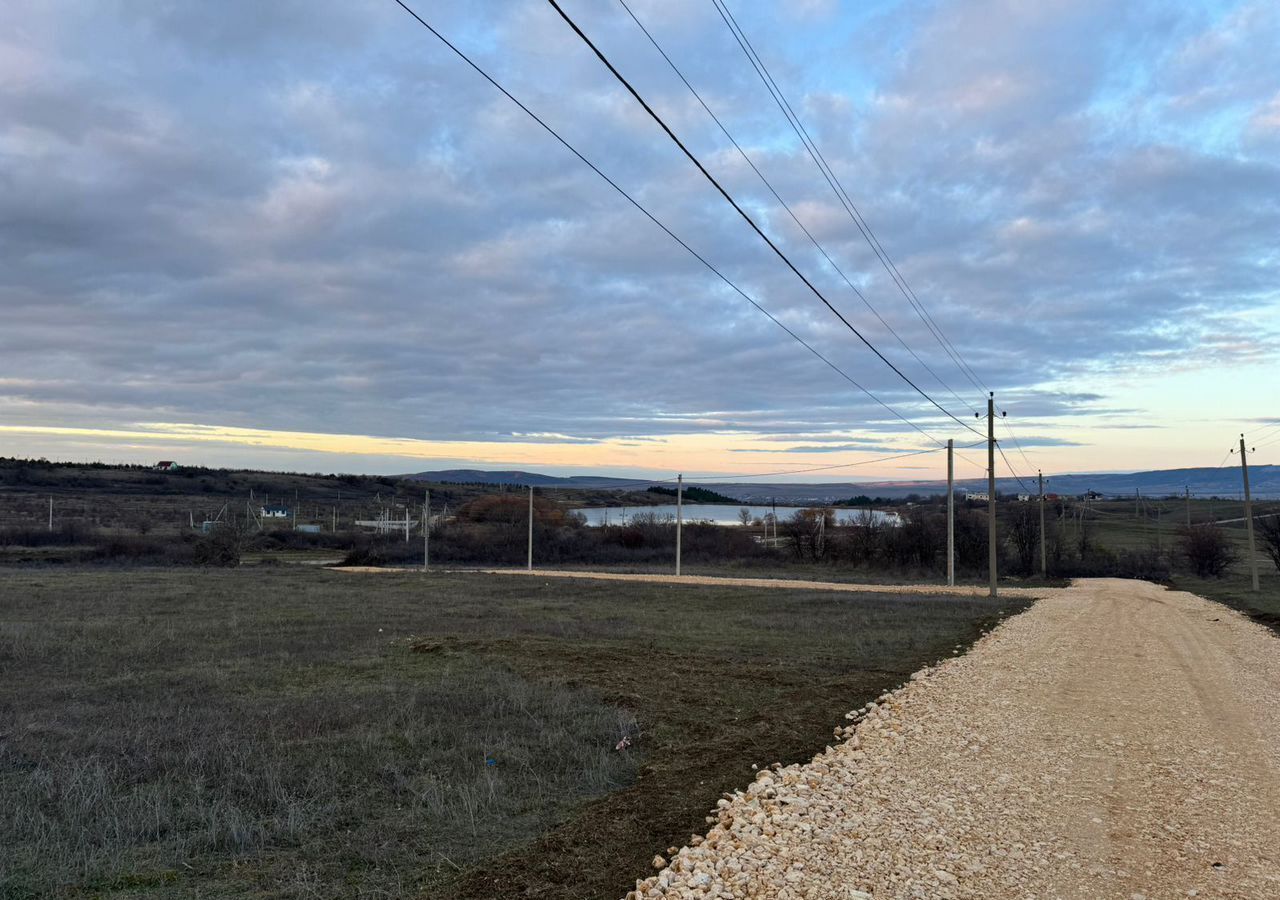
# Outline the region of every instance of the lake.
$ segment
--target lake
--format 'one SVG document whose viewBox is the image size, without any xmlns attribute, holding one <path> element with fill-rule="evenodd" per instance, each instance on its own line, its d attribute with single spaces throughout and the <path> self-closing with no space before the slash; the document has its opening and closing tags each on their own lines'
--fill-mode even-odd
<svg viewBox="0 0 1280 900">
<path fill-rule="evenodd" d="M 708 522 L 719 525 L 740 525 L 739 511 L 744 508 L 749 510 L 753 521 L 775 510 L 770 506 L 745 504 L 739 505 L 699 504 L 685 503 L 683 507 L 683 518 L 686 523 L 695 521 Z M 626 520 L 635 515 L 654 515 L 660 519 L 669 517 L 673 522 L 676 515 L 676 504 L 638 507 L 603 507 L 581 508 L 572 510 L 585 516 L 589 526 L 624 524 Z M 839 522 L 860 517 L 865 510 L 849 508 L 836 508 L 836 518 Z M 877 522 L 895 525 L 899 523 L 897 513 L 871 510 Z M 807 507 L 781 506 L 775 507 L 779 522 L 784 522 L 796 512 Z"/>
</svg>

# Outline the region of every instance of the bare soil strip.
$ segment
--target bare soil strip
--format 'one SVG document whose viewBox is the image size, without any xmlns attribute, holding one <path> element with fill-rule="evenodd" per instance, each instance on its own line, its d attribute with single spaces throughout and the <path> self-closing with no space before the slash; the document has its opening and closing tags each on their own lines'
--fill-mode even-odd
<svg viewBox="0 0 1280 900">
<path fill-rule="evenodd" d="M 706 838 L 694 838 L 631 897 L 825 898 L 1120 898 L 1126 900 L 1184 897 L 1258 899 L 1280 897 L 1280 642 L 1269 630 L 1202 598 L 1135 581 L 1100 579 L 1041 594 L 1045 599 L 982 639 L 970 653 L 924 671 L 842 732 L 842 740 L 809 763 L 761 773 L 752 785 L 720 803 Z"/>
<path fill-rule="evenodd" d="M 566 578 L 659 583 L 682 585 L 709 585 L 788 589 L 800 589 L 855 593 L 873 593 L 918 595 L 987 596 L 987 588 L 970 586 L 862 584 L 791 579 L 649 574 L 645 573 L 619 573 L 549 569 L 531 569 L 492 568 L 465 570 L 485 574 L 508 575 L 542 578 Z M 405 573 L 419 570 L 400 568 L 361 566 L 335 566 L 332 571 L 355 573 Z M 1058 588 L 1001 588 L 1001 592 L 1012 596 L 1039 597 Z"/>
</svg>

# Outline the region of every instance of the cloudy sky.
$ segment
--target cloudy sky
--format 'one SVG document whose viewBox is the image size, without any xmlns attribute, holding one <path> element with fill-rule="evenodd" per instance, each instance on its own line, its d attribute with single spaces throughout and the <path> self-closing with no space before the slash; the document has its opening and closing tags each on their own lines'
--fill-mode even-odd
<svg viewBox="0 0 1280 900">
<path fill-rule="evenodd" d="M 9 0 L 0 9 L 0 455 L 382 472 L 465 466 L 624 474 L 757 473 L 856 463 L 978 436 L 940 413 L 859 342 L 758 239 L 543 0 L 419 1 L 411 5 L 772 315 L 873 396 L 861 392 L 701 265 L 390 0 L 101 0 Z M 564 0 L 567 10 L 834 305 L 906 375 L 967 426 L 995 390 L 1006 454 L 1022 473 L 1215 465 L 1241 429 L 1268 439 L 1265 423 L 1280 420 L 1280 7 L 1272 1 L 1208 2 L 730 0 L 729 7 L 898 270 L 976 378 L 961 369 L 894 283 L 775 105 L 710 0 L 627 0 L 634 11 L 866 302 L 862 301 L 796 225 L 616 0 Z M 805 474 L 802 480 L 934 476 L 944 461 L 936 454 Z M 968 450 L 960 474 L 979 475 L 980 450 Z"/>
</svg>

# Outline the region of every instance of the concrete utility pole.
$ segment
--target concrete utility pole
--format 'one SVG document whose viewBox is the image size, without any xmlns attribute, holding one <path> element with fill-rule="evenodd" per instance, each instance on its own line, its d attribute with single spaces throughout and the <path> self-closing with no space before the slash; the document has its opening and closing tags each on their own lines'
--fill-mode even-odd
<svg viewBox="0 0 1280 900">
<path fill-rule="evenodd" d="M 677 496 L 677 521 L 676 544 L 676 558 L 675 573 L 678 577 L 681 573 L 682 509 L 683 477 L 681 473 L 678 477 Z"/>
<path fill-rule="evenodd" d="M 1047 578 L 1047 538 L 1045 524 L 1045 501 L 1043 472 L 1038 470 L 1039 492 L 1040 543 L 1041 557 L 1041 572 L 1042 578 Z"/>
<path fill-rule="evenodd" d="M 989 593 L 992 598 L 997 597 L 997 536 L 996 513 L 996 484 L 994 468 L 995 452 L 994 422 L 995 418 L 994 393 L 990 391 L 988 402 L 988 473 L 989 551 Z"/>
<path fill-rule="evenodd" d="M 430 507 L 429 488 L 424 493 L 423 522 L 424 550 L 424 560 L 423 567 L 424 571 L 428 569 L 429 565 L 430 512 Z"/>
<path fill-rule="evenodd" d="M 529 484 L 528 493 L 528 524 L 527 547 L 527 569 L 532 571 L 533 553 L 533 518 L 534 514 L 533 493 L 533 486 Z"/>
<path fill-rule="evenodd" d="M 1255 541 L 1250 489 L 1245 441 L 1242 433 L 1240 439 L 1240 449 L 1244 494 L 1245 515 L 1248 535 L 1252 590 L 1257 593 L 1260 589 L 1259 578 Z"/>
<path fill-rule="evenodd" d="M 954 514 L 954 439 L 948 439 L 947 444 L 947 580 L 948 586 L 954 586 L 955 582 Z"/>
</svg>

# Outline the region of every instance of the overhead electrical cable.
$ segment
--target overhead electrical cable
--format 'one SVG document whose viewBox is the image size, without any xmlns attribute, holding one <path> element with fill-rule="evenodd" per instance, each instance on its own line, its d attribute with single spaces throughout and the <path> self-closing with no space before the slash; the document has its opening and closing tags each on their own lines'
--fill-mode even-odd
<svg viewBox="0 0 1280 900">
<path fill-rule="evenodd" d="M 749 226 L 818 299 L 866 346 L 900 378 L 932 405 L 961 426 L 975 433 L 980 433 L 966 422 L 953 414 L 922 389 L 889 359 L 841 313 L 792 261 L 709 171 L 591 39 L 564 10 L 557 0 L 546 0 L 560 16 L 667 135 Z"/>
<path fill-rule="evenodd" d="M 1005 454 L 1001 446 L 997 441 L 996 448 L 1007 467 L 1011 475 L 1016 479 L 1018 483 L 1023 489 L 1025 493 L 1030 494 L 1035 493 L 1027 485 L 1016 471 Z"/>
<path fill-rule="evenodd" d="M 1039 470 L 1038 468 L 1030 459 L 1024 450 L 1017 436 L 1007 418 L 1001 416 L 1001 420 L 1009 435 L 1014 442 L 1016 448 L 1029 467 Z"/>
<path fill-rule="evenodd" d="M 699 475 L 687 475 L 683 477 L 687 484 L 696 481 L 700 484 L 707 483 L 710 478 L 723 483 L 730 483 L 729 479 L 740 479 L 802 474 L 821 471 L 827 471 L 873 464 L 926 454 L 937 453 L 947 448 L 943 447 L 927 448 L 902 453 L 849 463 L 812 467 L 790 470 L 747 474 Z"/>
<path fill-rule="evenodd" d="M 778 85 L 776 81 L 723 0 L 712 0 L 723 20 L 817 167 L 895 284 L 927 328 L 960 371 L 979 391 L 987 392 L 986 385 L 942 331 L 915 292 L 905 280 L 848 194 Z"/>
<path fill-rule="evenodd" d="M 870 302 L 802 221 L 740 144 L 625 0 L 617 0 L 622 7 L 728 140 L 737 152 L 830 266 L 884 327 L 913 358 L 945 389 L 959 402 L 969 407 L 971 411 L 976 412 L 976 408 L 962 397 L 915 351 Z"/>
<path fill-rule="evenodd" d="M 401 0 L 393 0 L 397 4 L 462 60 L 519 108 L 659 228 L 730 288 L 846 381 L 911 428 L 938 444 L 945 443 L 906 417 L 855 380 L 834 363 L 778 319 L 669 228 L 604 172 L 460 49 Z"/>
</svg>

